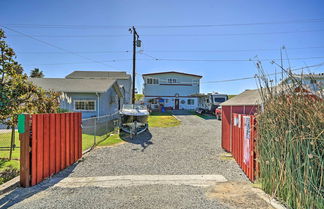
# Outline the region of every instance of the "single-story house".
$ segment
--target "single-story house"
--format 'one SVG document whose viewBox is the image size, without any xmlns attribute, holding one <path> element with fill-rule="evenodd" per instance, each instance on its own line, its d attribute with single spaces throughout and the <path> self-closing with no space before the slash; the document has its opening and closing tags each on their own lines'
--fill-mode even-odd
<svg viewBox="0 0 324 209">
<path fill-rule="evenodd" d="M 27 78 L 37 86 L 44 88 L 44 89 L 62 93 L 61 98 L 61 102 L 60 107 L 69 111 L 78 112 L 82 112 L 82 118 L 98 117 L 113 114 L 119 111 L 122 106 L 124 101 L 123 97 L 124 97 L 116 80 L 108 79 L 77 79 L 55 78 Z"/>
<path fill-rule="evenodd" d="M 132 95 L 132 88 L 131 75 L 123 71 L 74 71 L 66 76 L 65 78 L 70 79 L 105 79 L 116 80 L 118 85 L 119 85 L 124 96 L 124 104 L 129 104 L 131 103 Z"/>
</svg>

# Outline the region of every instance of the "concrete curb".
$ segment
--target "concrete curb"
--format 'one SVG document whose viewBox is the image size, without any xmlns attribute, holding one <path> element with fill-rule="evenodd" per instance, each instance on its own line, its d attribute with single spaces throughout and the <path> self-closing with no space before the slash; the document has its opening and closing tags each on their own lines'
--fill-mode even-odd
<svg viewBox="0 0 324 209">
<path fill-rule="evenodd" d="M 20 186 L 20 176 L 18 176 L 0 185 L 0 195 L 2 195 L 11 191 Z M 82 156 L 83 158 L 83 156 L 88 154 L 92 149 L 90 148 L 88 149 L 84 151 L 83 150 Z M 82 159 L 81 157 L 80 161 Z"/>
<path fill-rule="evenodd" d="M 269 195 L 267 194 L 262 190 L 257 188 L 253 188 L 254 192 L 261 198 L 272 206 L 277 209 L 288 209 L 278 201 Z"/>
<path fill-rule="evenodd" d="M 0 195 L 2 195 L 13 190 L 14 189 L 20 186 L 20 176 L 18 176 L 1 185 L 0 186 Z"/>
</svg>

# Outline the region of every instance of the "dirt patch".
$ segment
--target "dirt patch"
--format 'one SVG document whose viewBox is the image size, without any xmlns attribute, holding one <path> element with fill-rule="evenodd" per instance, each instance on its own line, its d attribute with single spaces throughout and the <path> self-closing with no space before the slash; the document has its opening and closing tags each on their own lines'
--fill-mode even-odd
<svg viewBox="0 0 324 209">
<path fill-rule="evenodd" d="M 207 197 L 212 199 L 216 199 L 224 204 L 225 204 L 231 208 L 242 209 L 256 209 L 254 208 L 263 209 L 272 209 L 274 208 L 261 198 L 259 196 L 253 189 L 252 185 L 248 183 L 242 182 L 226 182 L 222 183 L 219 183 L 214 186 L 207 192 Z"/>
</svg>

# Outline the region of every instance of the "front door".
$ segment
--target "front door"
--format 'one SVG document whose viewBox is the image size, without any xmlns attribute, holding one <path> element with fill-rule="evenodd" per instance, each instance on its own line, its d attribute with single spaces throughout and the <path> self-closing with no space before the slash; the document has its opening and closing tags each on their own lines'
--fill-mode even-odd
<svg viewBox="0 0 324 209">
<path fill-rule="evenodd" d="M 175 99 L 175 110 L 179 110 L 179 99 Z"/>
</svg>

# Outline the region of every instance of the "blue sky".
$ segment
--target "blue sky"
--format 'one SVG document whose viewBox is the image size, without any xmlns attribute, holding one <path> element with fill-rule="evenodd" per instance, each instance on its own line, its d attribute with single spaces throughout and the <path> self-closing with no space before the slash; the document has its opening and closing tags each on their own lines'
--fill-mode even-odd
<svg viewBox="0 0 324 209">
<path fill-rule="evenodd" d="M 256 88 L 256 81 L 252 79 L 225 83 L 207 83 L 212 81 L 225 80 L 252 76 L 257 73 L 253 62 L 245 61 L 223 61 L 227 60 L 248 60 L 257 56 L 261 59 L 280 59 L 280 47 L 285 46 L 284 58 L 290 57 L 290 63 L 284 61 L 285 66 L 295 68 L 324 62 L 324 2 L 311 0 L 274 0 L 270 1 L 208 0 L 193 1 L 187 0 L 143 0 L 131 1 L 121 0 L 93 1 L 85 0 L 53 1 L 31 0 L 27 1 L 15 0 L 1 0 L 0 24 L 66 50 L 62 51 L 9 30 L 5 28 L 8 43 L 17 52 L 17 59 L 23 66 L 27 74 L 32 69 L 36 67 L 44 71 L 46 77 L 62 77 L 75 70 L 123 70 L 130 73 L 132 69 L 132 38 L 128 30 L 128 26 L 135 25 L 143 43 L 142 49 L 144 54 L 137 54 L 137 87 L 141 88 L 142 79 L 141 74 L 145 73 L 163 71 L 178 71 L 203 75 L 200 91 L 205 92 L 217 91 L 223 93 L 236 94 L 246 89 Z M 268 74 L 280 70 L 265 60 L 263 64 Z M 175 61 L 155 60 L 151 56 L 161 59 L 210 60 L 215 61 Z M 217 25 L 212 27 L 151 27 L 154 26 L 187 26 L 189 25 Z M 281 24 L 238 25 L 228 26 L 228 24 L 262 23 L 265 22 Z M 307 70 L 303 72 L 324 72 L 324 66 Z M 301 20 L 319 19 L 319 21 L 301 21 Z M 286 24 L 281 23 L 293 20 L 296 22 Z M 308 58 L 296 61 L 292 58 Z"/>
</svg>

